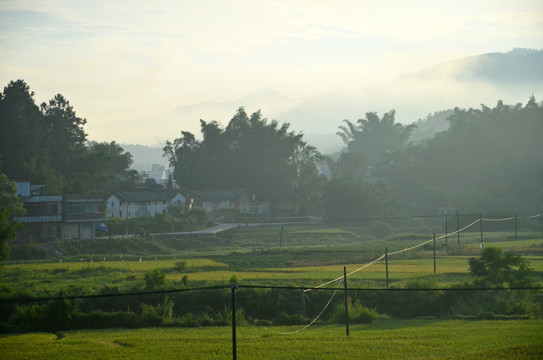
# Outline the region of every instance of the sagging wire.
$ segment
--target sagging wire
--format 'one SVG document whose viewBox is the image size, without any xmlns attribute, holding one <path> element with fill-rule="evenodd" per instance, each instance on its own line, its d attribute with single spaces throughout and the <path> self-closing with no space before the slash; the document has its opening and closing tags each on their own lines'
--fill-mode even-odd
<svg viewBox="0 0 543 360">
<path fill-rule="evenodd" d="M 404 249 L 394 252 L 389 253 L 386 255 L 393 255 L 412 250 L 425 245 L 433 241 L 433 238 L 429 240 L 416 245 L 409 248 Z M 446 238 L 444 237 L 449 236 L 465 230 L 478 223 L 482 219 L 478 219 L 468 225 L 464 226 L 464 227 L 446 235 L 441 236 L 435 239 Z M 373 264 L 382 260 L 386 256 L 383 255 L 378 258 L 353 271 L 350 272 L 346 275 L 349 276 Z M 314 288 L 320 288 L 322 287 L 343 279 L 343 275 L 337 278 L 321 284 Z M 305 290 L 306 293 L 312 290 L 310 289 Z"/>
<path fill-rule="evenodd" d="M 382 256 L 378 258 L 347 274 L 347 276 L 348 276 L 357 272 L 381 260 L 386 256 L 382 254 Z M 339 281 L 343 279 L 343 276 L 337 278 L 321 284 L 319 285 L 314 287 L 315 290 L 316 289 L 321 288 L 334 282 Z M 308 289 L 307 289 L 303 292 L 308 292 L 312 290 L 314 289 Z"/>
<path fill-rule="evenodd" d="M 265 326 L 259 325 L 262 327 L 273 333 L 279 334 L 282 335 L 289 335 L 301 332 L 301 331 L 305 330 L 311 326 L 319 319 L 329 306 L 334 298 L 339 288 L 343 282 L 343 278 L 340 278 L 340 282 L 339 280 L 335 290 L 332 294 L 332 295 L 322 310 L 311 322 L 299 329 L 289 332 L 284 332 L 272 330 L 271 328 Z"/>
<path fill-rule="evenodd" d="M 428 240 L 424 242 L 408 248 L 393 252 L 388 253 L 387 255 L 393 255 L 412 250 L 419 247 L 423 246 L 429 243 L 434 241 L 433 237 L 432 239 Z M 436 240 L 442 239 L 446 237 L 450 236 L 463 231 L 478 223 L 481 219 L 478 219 L 466 226 L 451 233 L 437 237 L 436 236 Z"/>
<path fill-rule="evenodd" d="M 382 260 L 385 256 L 394 255 L 412 250 L 425 245 L 429 243 L 434 241 L 433 237 L 432 239 L 423 242 L 414 246 L 397 251 L 386 254 L 346 274 L 347 277 L 365 268 Z M 513 219 L 516 217 L 508 217 L 510 218 L 498 219 L 493 219 L 481 218 L 477 219 L 471 223 L 453 232 L 434 238 L 437 240 L 453 235 L 466 230 L 481 221 L 508 221 Z M 317 286 L 313 288 L 314 290 L 339 281 L 338 286 L 341 284 L 344 277 L 340 276 L 338 278 L 328 281 Z M 323 310 L 307 327 L 313 324 L 322 314 L 326 309 L 337 291 L 336 287 L 336 290 Z M 535 215 L 527 218 L 534 218 L 538 217 L 543 216 L 543 212 L 542 214 Z M 308 292 L 312 290 L 312 289 L 307 289 L 303 292 Z"/>
<path fill-rule="evenodd" d="M 482 218 L 481 220 L 489 222 L 496 222 L 507 221 L 515 219 L 515 217 L 508 217 L 510 218 L 494 219 L 486 218 Z"/>
</svg>

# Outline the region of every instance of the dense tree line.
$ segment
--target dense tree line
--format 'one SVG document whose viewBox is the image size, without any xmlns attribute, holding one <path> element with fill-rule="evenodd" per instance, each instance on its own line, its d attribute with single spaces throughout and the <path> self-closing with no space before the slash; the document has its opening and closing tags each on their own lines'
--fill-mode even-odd
<svg viewBox="0 0 543 360">
<path fill-rule="evenodd" d="M 60 94 L 55 95 L 50 101 L 39 106 L 35 103 L 34 94 L 23 80 L 9 82 L 0 96 L 0 171 L 13 180 L 22 179 L 26 180 L 30 179 L 33 183 L 46 184 L 49 193 L 84 193 L 101 190 L 108 186 L 112 186 L 113 174 L 116 173 L 132 177 L 136 175 L 128 170 L 133 158 L 114 142 L 108 143 L 88 142 L 84 127 L 86 119 L 78 117 L 68 100 Z"/>
<path fill-rule="evenodd" d="M 480 109 L 456 109 L 433 114 L 447 117 L 449 128 L 415 144 L 409 140 L 414 131 L 424 123 L 405 125 L 396 123 L 394 110 L 380 116 L 370 111 L 356 123 L 346 119 L 340 126 L 338 134 L 345 142 L 346 148 L 335 159 L 322 157 L 316 149 L 305 142 L 302 134 L 289 130 L 289 125 L 264 118 L 260 111 L 249 114 L 241 107 L 225 127 L 214 121 L 200 121 L 201 139 L 189 132 L 181 131 L 181 136 L 165 144 L 163 151 L 174 171 L 174 176 L 183 191 L 191 190 L 244 188 L 258 201 L 271 201 L 275 215 L 292 214 L 323 215 L 334 219 L 384 216 L 404 212 L 415 214 L 434 214 L 439 207 L 457 208 L 465 212 L 539 212 L 543 206 L 543 141 L 543 105 L 532 96 L 526 104 L 506 105 L 500 100 L 493 109 L 482 104 Z M 34 102 L 34 94 L 23 80 L 9 82 L 0 96 L 0 171 L 12 179 L 30 179 L 35 183 L 45 183 L 50 193 L 84 193 L 113 186 L 113 174 L 120 174 L 135 181 L 137 174 L 129 169 L 133 158 L 117 144 L 89 142 L 84 127 L 86 120 L 77 116 L 69 101 L 59 94 L 39 106 Z M 317 171 L 324 158 L 333 173 L 333 179 L 328 181 Z"/>
<path fill-rule="evenodd" d="M 287 212 L 306 211 L 320 197 L 323 179 L 318 176 L 316 162 L 322 157 L 316 150 L 304 142 L 302 134 L 289 131 L 289 124 L 280 124 L 275 120 L 269 121 L 258 111 L 250 115 L 241 106 L 225 128 L 215 121 L 208 122 L 201 120 L 201 132 L 203 139 L 198 141 L 193 133 L 182 131 L 181 136 L 173 141 L 167 141 L 163 151 L 174 170 L 174 177 L 183 190 L 192 190 L 245 188 L 260 201 L 272 201 L 274 205 L 280 204 Z M 276 211 L 282 211 L 277 206 Z"/>
<path fill-rule="evenodd" d="M 373 176 L 387 178 L 392 195 L 416 213 L 430 213 L 439 207 L 454 207 L 469 212 L 508 212 L 517 211 L 538 213 L 543 206 L 543 142 L 541 136 L 543 132 L 543 104 L 538 104 L 533 95 L 526 104 L 506 105 L 500 100 L 493 109 L 482 104 L 481 109 L 455 109 L 453 114 L 447 119 L 450 125 L 449 129 L 439 133 L 430 139 L 401 151 L 384 154 L 381 161 L 372 172 Z"/>
</svg>

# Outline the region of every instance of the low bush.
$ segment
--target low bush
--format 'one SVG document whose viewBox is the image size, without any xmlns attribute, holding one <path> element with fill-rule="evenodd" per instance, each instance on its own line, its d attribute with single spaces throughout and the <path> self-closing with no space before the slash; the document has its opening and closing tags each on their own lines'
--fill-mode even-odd
<svg viewBox="0 0 543 360">
<path fill-rule="evenodd" d="M 277 325 L 303 325 L 309 323 L 310 319 L 308 319 L 299 314 L 291 314 L 281 313 L 274 322 Z"/>
<path fill-rule="evenodd" d="M 356 300 L 354 302 L 350 296 L 347 301 L 348 304 L 349 322 L 355 324 L 369 324 L 378 319 L 387 318 L 387 316 L 379 314 L 376 309 L 366 307 Z M 345 323 L 345 304 L 339 304 L 331 315 L 330 321 L 334 323 Z"/>
</svg>

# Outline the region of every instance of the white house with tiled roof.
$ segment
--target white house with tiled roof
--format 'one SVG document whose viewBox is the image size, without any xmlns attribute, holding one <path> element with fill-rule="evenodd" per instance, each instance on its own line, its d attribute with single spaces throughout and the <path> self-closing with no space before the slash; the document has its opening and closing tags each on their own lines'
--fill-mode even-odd
<svg viewBox="0 0 543 360">
<path fill-rule="evenodd" d="M 159 189 L 160 190 L 149 190 L 121 191 L 113 193 L 107 200 L 105 218 L 119 217 L 125 219 L 137 217 L 155 216 L 157 214 L 168 214 L 171 205 L 180 205 L 185 203 L 185 197 L 179 191 Z"/>
<path fill-rule="evenodd" d="M 209 189 L 211 190 L 199 191 L 189 191 L 188 196 L 192 205 L 197 207 L 201 207 L 205 209 L 211 214 L 215 214 L 221 210 L 235 210 L 242 214 L 269 214 L 271 204 L 269 201 L 265 202 L 256 202 L 254 196 L 250 196 L 246 190 L 242 189 Z"/>
</svg>

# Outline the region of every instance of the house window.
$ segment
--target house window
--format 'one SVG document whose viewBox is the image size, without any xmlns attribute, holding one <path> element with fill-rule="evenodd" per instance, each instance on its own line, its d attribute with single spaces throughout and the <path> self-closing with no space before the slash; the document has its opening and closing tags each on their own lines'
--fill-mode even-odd
<svg viewBox="0 0 543 360">
<path fill-rule="evenodd" d="M 49 203 L 48 205 L 47 203 L 47 214 L 56 215 L 58 214 L 58 206 L 57 204 L 53 204 Z"/>
<path fill-rule="evenodd" d="M 83 214 L 84 212 L 84 205 L 83 203 L 75 202 L 71 202 L 67 204 L 67 208 L 66 210 L 68 214 Z"/>
<path fill-rule="evenodd" d="M 94 214 L 99 213 L 98 206 L 98 204 L 96 203 L 87 203 L 86 207 L 85 212 L 89 214 Z"/>
</svg>

